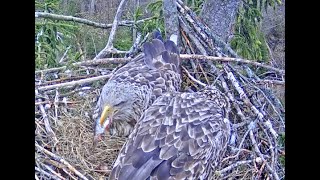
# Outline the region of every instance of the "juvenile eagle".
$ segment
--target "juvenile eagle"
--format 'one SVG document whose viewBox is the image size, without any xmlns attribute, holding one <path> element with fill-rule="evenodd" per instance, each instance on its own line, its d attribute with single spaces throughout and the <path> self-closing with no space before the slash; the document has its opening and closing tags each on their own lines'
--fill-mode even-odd
<svg viewBox="0 0 320 180">
<path fill-rule="evenodd" d="M 163 42 L 159 30 L 154 33 L 155 40 L 154 38 L 151 42 L 146 42 L 143 46 L 143 52 L 124 66 L 117 70 L 104 86 L 101 93 L 92 116 L 95 121 L 94 126 L 94 142 L 100 139 L 105 130 L 108 129 L 111 135 L 122 136 L 128 136 L 143 112 L 154 102 L 156 98 L 166 92 L 174 92 L 179 91 L 181 82 L 180 67 L 179 52 L 177 47 L 173 41 L 169 40 Z"/>
<path fill-rule="evenodd" d="M 119 155 L 113 166 L 113 169 L 110 175 L 110 180 L 144 180 L 149 179 L 153 180 L 182 179 L 206 179 L 211 170 L 211 166 L 215 167 L 225 152 L 230 135 L 230 124 L 228 119 L 229 103 L 226 97 L 220 91 L 213 87 L 209 87 L 201 91 L 192 93 L 183 93 L 179 92 L 171 93 L 166 93 L 155 101 L 142 115 L 128 139 L 122 148 Z"/>
</svg>

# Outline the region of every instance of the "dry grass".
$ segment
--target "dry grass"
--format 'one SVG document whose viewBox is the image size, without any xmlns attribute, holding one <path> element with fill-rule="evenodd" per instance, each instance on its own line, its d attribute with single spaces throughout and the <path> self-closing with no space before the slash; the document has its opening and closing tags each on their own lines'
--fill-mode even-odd
<svg viewBox="0 0 320 180">
<path fill-rule="evenodd" d="M 101 141 L 94 150 L 92 148 L 93 128 L 93 120 L 88 115 L 92 111 L 92 107 L 94 107 L 93 101 L 97 96 L 94 90 L 93 92 L 88 92 L 84 97 L 76 94 L 72 95 L 72 101 L 75 101 L 76 103 L 66 105 L 60 105 L 58 109 L 58 116 L 55 118 L 53 105 L 47 112 L 50 120 L 52 130 L 54 131 L 58 141 L 54 146 L 50 139 L 51 139 L 43 130 L 43 126 L 41 126 L 41 118 L 36 118 L 37 125 L 35 134 L 37 142 L 48 149 L 68 162 L 75 168 L 81 172 L 82 174 L 91 179 L 99 179 L 102 177 L 108 176 L 109 171 L 105 172 L 98 172 L 100 168 L 99 166 L 104 165 L 110 170 L 119 150 L 125 141 L 125 138 L 115 137 L 111 137 L 106 134 L 105 141 Z M 38 155 L 40 162 L 47 158 L 44 154 L 40 153 Z M 56 171 L 63 174 L 64 172 Z"/>
</svg>

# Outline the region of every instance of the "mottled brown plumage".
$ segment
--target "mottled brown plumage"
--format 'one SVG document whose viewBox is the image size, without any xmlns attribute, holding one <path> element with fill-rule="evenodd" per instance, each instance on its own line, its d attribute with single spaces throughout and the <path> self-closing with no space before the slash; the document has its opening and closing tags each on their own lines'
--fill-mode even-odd
<svg viewBox="0 0 320 180">
<path fill-rule="evenodd" d="M 116 71 L 104 86 L 94 111 L 93 116 L 95 120 L 95 140 L 104 132 L 105 128 L 109 129 L 109 130 L 112 135 L 123 136 L 128 136 L 141 115 L 154 101 L 159 96 L 166 92 L 174 92 L 179 91 L 181 83 L 179 53 L 175 43 L 169 40 L 163 42 L 158 39 L 153 39 L 152 41 L 144 44 L 143 49 L 143 53 L 139 55 L 128 63 Z"/>
<path fill-rule="evenodd" d="M 114 166 L 110 176 L 110 180 L 120 180 L 135 179 L 139 180 L 152 179 L 158 180 L 171 179 L 206 179 L 211 169 L 211 166 L 215 167 L 224 153 L 226 149 L 230 134 L 230 126 L 228 118 L 228 113 L 229 105 L 228 100 L 220 91 L 213 87 L 209 87 L 199 92 L 189 93 L 182 93 L 178 92 L 172 93 L 166 93 L 160 97 L 144 112 L 120 152 Z"/>
</svg>

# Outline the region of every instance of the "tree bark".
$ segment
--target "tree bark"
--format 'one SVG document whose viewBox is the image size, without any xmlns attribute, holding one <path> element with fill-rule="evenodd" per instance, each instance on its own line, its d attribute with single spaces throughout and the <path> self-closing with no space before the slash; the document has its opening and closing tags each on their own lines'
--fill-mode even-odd
<svg viewBox="0 0 320 180">
<path fill-rule="evenodd" d="M 95 13 L 95 0 L 91 0 L 90 5 L 90 7 L 89 12 L 91 16 Z"/>
<path fill-rule="evenodd" d="M 219 36 L 221 40 L 227 43 L 229 41 L 229 37 L 232 35 L 233 31 L 234 22 L 235 22 L 238 9 L 240 6 L 241 0 L 207 0 L 204 4 L 202 9 L 200 13 L 200 16 L 213 32 L 215 35 Z"/>
<path fill-rule="evenodd" d="M 176 0 L 163 0 L 163 8 L 164 18 L 166 38 L 169 39 L 172 34 L 174 34 L 178 36 L 178 40 L 177 44 L 180 44 L 179 40 L 180 38 L 179 28 L 178 11 L 177 9 Z"/>
</svg>

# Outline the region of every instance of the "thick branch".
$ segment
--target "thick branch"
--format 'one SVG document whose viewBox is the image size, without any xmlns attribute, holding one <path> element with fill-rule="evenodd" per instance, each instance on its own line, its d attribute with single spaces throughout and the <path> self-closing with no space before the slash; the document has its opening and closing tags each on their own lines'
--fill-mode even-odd
<svg viewBox="0 0 320 180">
<path fill-rule="evenodd" d="M 96 22 L 81 18 L 70 16 L 61 15 L 49 13 L 41 12 L 35 12 L 35 18 L 46 18 L 54 20 L 72 21 L 75 22 L 80 23 L 91 26 L 105 29 L 112 28 L 112 24 L 108 24 L 100 23 Z M 151 17 L 144 19 L 136 21 L 137 22 L 127 20 L 123 21 L 120 21 L 118 25 L 121 26 L 131 26 L 135 23 L 137 24 L 142 23 L 149 20 L 155 19 L 155 17 Z"/>
<path fill-rule="evenodd" d="M 124 7 L 128 0 L 122 0 L 120 3 L 118 8 L 113 22 L 112 27 L 107 44 L 105 48 L 100 52 L 99 53 L 94 59 L 94 60 L 103 58 L 105 57 L 107 53 L 111 52 L 114 48 L 113 46 L 113 42 L 116 32 L 118 26 L 123 10 Z"/>
<path fill-rule="evenodd" d="M 285 74 L 285 71 L 277 68 L 275 68 L 271 66 L 259 63 L 252 60 L 247 60 L 238 58 L 222 57 L 207 56 L 203 55 L 196 55 L 184 54 L 180 54 L 180 58 L 183 59 L 190 59 L 188 58 L 197 59 L 201 59 L 217 61 L 224 62 L 235 62 L 249 64 L 262 67 L 268 69 L 275 71 L 281 74 Z"/>
<path fill-rule="evenodd" d="M 226 62 L 233 62 L 249 64 L 262 67 L 273 70 L 281 74 L 285 74 L 285 70 L 275 68 L 271 66 L 259 63 L 252 60 L 241 59 L 239 58 L 222 57 L 208 56 L 196 54 L 191 55 L 189 54 L 180 54 L 180 59 L 198 59 L 215 61 Z M 118 64 L 130 62 L 131 58 L 103 58 L 105 59 L 89 60 L 73 63 L 72 66 L 91 66 L 103 64 Z M 66 69 L 66 65 L 61 67 L 48 69 L 35 71 L 36 75 L 38 73 L 44 73 L 56 71 Z M 278 84 L 283 84 L 283 82 L 279 81 L 280 82 L 265 80 L 265 82 L 268 82 Z"/>
<path fill-rule="evenodd" d="M 111 74 L 109 74 L 107 75 L 98 76 L 96 77 L 83 79 L 76 81 L 69 82 L 57 84 L 46 86 L 40 87 L 39 86 L 38 91 L 44 91 L 52 89 L 59 88 L 67 86 L 71 86 L 72 87 L 76 85 L 81 85 L 87 83 L 88 83 L 99 80 L 109 78 L 113 75 Z"/>
<path fill-rule="evenodd" d="M 273 70 L 281 74 L 285 74 L 285 71 L 280 69 L 274 68 L 274 67 L 255 62 L 253 60 L 249 60 L 237 58 L 223 57 L 218 57 L 201 55 L 193 54 L 194 55 L 186 54 L 180 54 L 180 59 L 197 59 L 208 60 L 224 62 L 233 62 L 249 64 L 262 67 Z M 72 66 L 88 66 L 104 64 L 114 64 L 130 62 L 131 58 L 103 58 L 105 59 L 88 60 L 80 62 L 74 63 L 73 62 Z M 66 68 L 66 66 L 62 66 L 62 67 L 55 68 L 42 70 L 35 71 L 35 73 L 42 73 L 55 71 L 62 70 Z M 275 82 L 279 84 L 284 84 L 281 82 Z"/>
<path fill-rule="evenodd" d="M 73 63 L 72 62 L 71 66 L 76 66 L 74 67 L 83 66 L 92 66 L 104 64 L 118 64 L 130 62 L 131 58 L 103 58 L 105 59 L 89 60 Z M 66 66 L 62 66 L 62 67 L 47 69 L 35 71 L 36 75 L 38 73 L 45 73 L 57 71 L 66 69 L 68 67 Z"/>
</svg>

